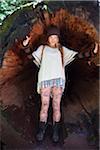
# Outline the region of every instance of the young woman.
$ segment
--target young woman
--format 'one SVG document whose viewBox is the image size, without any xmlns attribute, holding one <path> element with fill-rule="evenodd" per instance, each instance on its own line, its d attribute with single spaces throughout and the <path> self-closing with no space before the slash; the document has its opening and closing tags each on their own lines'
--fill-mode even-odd
<svg viewBox="0 0 100 150">
<path fill-rule="evenodd" d="M 44 137 L 47 125 L 48 113 L 49 104 L 50 100 L 50 96 L 52 97 L 53 117 L 53 134 L 52 138 L 54 142 L 58 142 L 59 140 L 59 131 L 61 115 L 60 109 L 60 105 L 62 96 L 65 86 L 66 79 L 65 76 L 65 66 L 69 64 L 71 62 L 76 58 L 83 58 L 83 55 L 76 52 L 65 47 L 60 44 L 60 32 L 58 28 L 56 26 L 52 25 L 48 27 L 47 34 L 47 41 L 46 45 L 40 45 L 37 50 L 32 53 L 34 63 L 40 68 L 38 75 L 37 91 L 40 95 L 41 93 L 41 100 L 42 104 L 41 105 L 40 116 L 39 125 L 39 129 L 37 133 L 36 137 L 38 141 L 42 141 Z M 23 44 L 25 47 L 28 43 L 30 39 L 28 36 L 27 38 L 24 42 L 23 40 Z M 88 53 L 86 53 L 86 57 L 88 57 L 90 56 L 90 52 Z M 95 54 L 96 52 L 96 48 L 94 52 Z"/>
</svg>

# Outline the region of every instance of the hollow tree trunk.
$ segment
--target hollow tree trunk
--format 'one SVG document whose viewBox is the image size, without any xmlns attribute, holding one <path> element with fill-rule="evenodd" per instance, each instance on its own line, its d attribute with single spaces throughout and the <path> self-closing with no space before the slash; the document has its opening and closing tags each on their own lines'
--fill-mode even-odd
<svg viewBox="0 0 100 150">
<path fill-rule="evenodd" d="M 28 60 L 27 55 L 23 51 L 21 45 L 22 41 L 25 37 L 16 36 L 18 32 L 17 33 L 18 28 L 17 28 L 12 33 L 9 28 L 9 37 L 5 36 L 5 42 L 9 41 L 7 46 L 3 45 L 3 50 L 6 49 L 3 59 L 2 66 L 0 70 L 0 101 L 3 113 L 8 115 L 8 119 L 14 128 L 20 127 L 18 132 L 22 132 L 24 136 L 26 134 L 32 140 L 32 132 L 29 136 L 27 129 L 22 129 L 23 124 L 29 127 L 30 125 L 33 127 L 35 123 L 34 116 L 39 114 L 34 114 L 33 107 L 35 110 L 34 104 L 38 104 L 40 102 L 36 101 L 40 98 L 36 92 L 37 76 L 38 70 L 34 63 Z M 67 9 L 59 9 L 54 6 L 51 12 L 45 11 L 41 12 L 40 15 L 37 17 L 30 20 L 31 22 L 30 37 L 31 35 L 30 49 L 31 47 L 32 52 L 45 40 L 45 36 L 44 32 L 47 26 L 52 23 L 60 27 L 62 37 L 61 42 L 68 48 L 77 50 L 78 52 L 82 52 L 92 50 L 94 44 L 97 39 L 97 31 L 94 25 L 92 25 L 89 21 L 90 18 L 86 17 L 88 12 L 90 13 L 91 8 L 89 4 L 88 10 L 85 6 L 85 11 L 83 14 L 82 8 L 77 8 L 73 15 L 69 13 Z M 66 83 L 65 93 L 62 99 L 64 104 L 63 108 L 64 110 L 64 118 L 65 122 L 75 122 L 79 119 L 78 116 L 81 112 L 85 111 L 85 113 L 89 113 L 93 110 L 98 108 L 99 88 L 99 79 L 98 58 L 98 54 L 95 58 L 91 58 L 87 60 L 83 60 L 75 61 L 66 69 L 66 73 L 68 70 L 69 79 L 70 81 L 67 87 Z M 68 3 L 64 3 L 64 6 L 70 10 Z M 33 11 L 32 9 L 30 13 L 36 13 L 37 8 Z M 44 15 L 44 20 L 41 20 L 41 13 Z M 47 4 L 51 8 L 53 2 Z M 22 118 L 22 122 L 17 123 L 17 121 Z M 23 30 L 19 30 L 21 33 L 25 31 Z M 14 42 L 12 42 L 12 37 L 14 38 Z M 74 10 L 77 5 L 73 6 Z M 79 17 L 80 11 L 82 15 Z M 91 61 L 91 65 L 87 64 Z M 61 7 L 59 4 L 56 6 Z M 95 15 L 92 12 L 91 15 Z M 16 120 L 14 116 L 14 115 L 16 115 Z M 29 120 L 26 123 L 25 120 Z M 20 16 L 19 14 L 20 19 L 22 19 Z M 82 5 L 80 2 L 80 6 Z M 93 8 L 97 6 L 93 6 Z M 5 34 L 8 35 L 8 33 Z M 20 111 L 20 116 L 19 114 Z"/>
</svg>

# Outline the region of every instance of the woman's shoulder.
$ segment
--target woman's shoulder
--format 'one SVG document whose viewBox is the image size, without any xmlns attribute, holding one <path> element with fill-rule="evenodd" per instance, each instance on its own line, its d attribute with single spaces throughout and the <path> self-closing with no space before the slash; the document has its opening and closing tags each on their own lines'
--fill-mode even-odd
<svg viewBox="0 0 100 150">
<path fill-rule="evenodd" d="M 62 46 L 65 52 L 67 52 L 74 51 L 74 50 L 65 46 Z"/>
<path fill-rule="evenodd" d="M 61 46 L 65 49 L 69 49 L 67 46 L 63 45 Z"/>
<path fill-rule="evenodd" d="M 40 45 L 35 49 L 41 51 L 45 46 L 46 45 L 41 45 L 43 44 Z"/>
<path fill-rule="evenodd" d="M 42 44 L 37 47 L 40 48 L 44 47 L 44 45 Z"/>
<path fill-rule="evenodd" d="M 69 51 L 69 48 L 65 47 L 67 46 L 62 46 L 63 50 L 65 51 Z"/>
</svg>

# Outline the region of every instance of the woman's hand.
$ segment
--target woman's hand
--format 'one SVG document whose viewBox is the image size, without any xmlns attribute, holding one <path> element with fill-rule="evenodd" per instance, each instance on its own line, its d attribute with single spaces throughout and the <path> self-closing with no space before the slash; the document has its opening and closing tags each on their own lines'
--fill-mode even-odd
<svg viewBox="0 0 100 150">
<path fill-rule="evenodd" d="M 27 46 L 30 40 L 30 37 L 26 36 L 26 38 L 23 42 L 23 46 Z"/>
<path fill-rule="evenodd" d="M 95 46 L 93 50 L 94 55 L 96 55 L 98 53 L 99 49 L 99 44 L 97 43 L 95 43 Z M 92 59 L 88 61 L 88 65 L 91 66 L 92 64 L 93 63 L 94 63 L 93 59 Z M 96 64 L 96 66 L 98 65 L 100 64 Z"/>
<path fill-rule="evenodd" d="M 99 49 L 99 44 L 97 43 L 95 43 L 95 47 L 93 51 L 94 54 L 97 54 Z"/>
</svg>

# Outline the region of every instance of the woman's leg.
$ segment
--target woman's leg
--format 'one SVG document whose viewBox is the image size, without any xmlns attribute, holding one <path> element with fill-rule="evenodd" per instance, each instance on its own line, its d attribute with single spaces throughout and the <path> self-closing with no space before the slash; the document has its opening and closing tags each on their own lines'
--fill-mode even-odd
<svg viewBox="0 0 100 150">
<path fill-rule="evenodd" d="M 60 87 L 53 87 L 52 90 L 53 100 L 52 100 L 53 114 L 53 122 L 59 122 L 61 117 L 60 106 L 62 94 L 62 88 Z"/>
<path fill-rule="evenodd" d="M 60 105 L 62 94 L 62 88 L 58 87 L 60 88 L 56 87 L 53 87 L 52 89 L 53 101 L 52 99 L 53 113 L 53 137 L 52 135 L 53 142 L 58 142 L 60 138 L 60 133 L 59 135 L 60 127 L 60 120 L 61 118 Z"/>
<path fill-rule="evenodd" d="M 40 117 L 40 121 L 45 122 L 47 122 L 48 112 L 49 104 L 50 100 L 50 96 L 51 88 L 49 87 L 45 87 L 47 88 L 42 88 L 41 91 L 41 101 L 42 105 L 41 103 Z"/>
<path fill-rule="evenodd" d="M 42 141 L 44 138 L 45 133 L 47 125 L 48 110 L 49 107 L 50 95 L 51 88 L 42 88 L 41 91 L 41 104 L 42 102 L 41 106 L 40 115 L 39 127 L 36 137 L 38 141 Z"/>
</svg>

